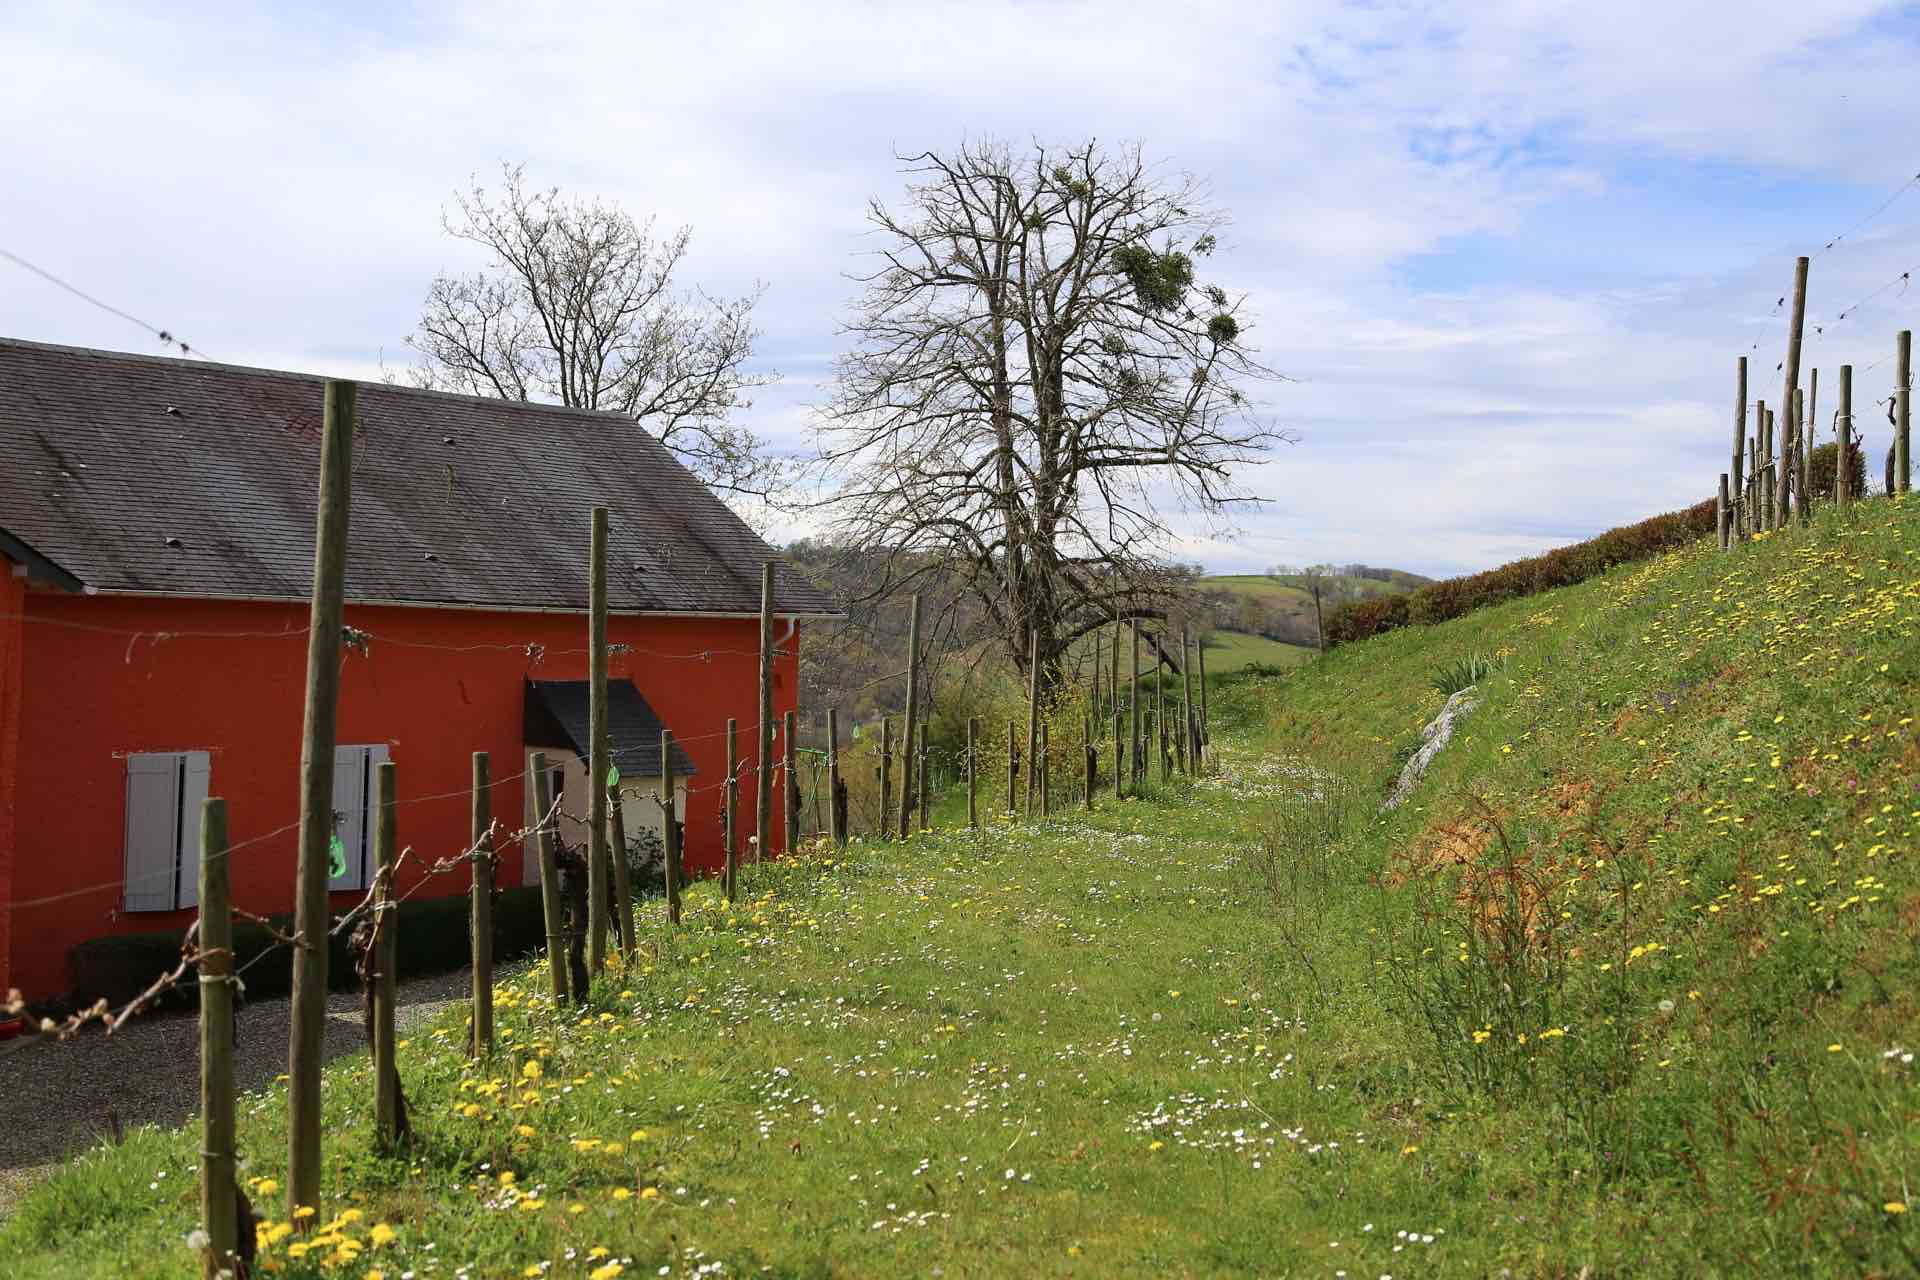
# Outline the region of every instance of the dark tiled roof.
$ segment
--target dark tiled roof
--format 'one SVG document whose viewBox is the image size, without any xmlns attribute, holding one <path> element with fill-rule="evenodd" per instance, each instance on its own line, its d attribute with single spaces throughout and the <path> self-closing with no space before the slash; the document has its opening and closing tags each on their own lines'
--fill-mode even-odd
<svg viewBox="0 0 1920 1280">
<path fill-rule="evenodd" d="M 621 415 L 362 383 L 359 391 L 346 586 L 349 600 L 584 610 L 590 508 L 609 507 L 609 602 L 613 611 L 758 612 L 760 566 L 775 553 L 648 433 Z M 323 381 L 315 376 L 0 339 L 0 534 L 9 535 L 94 590 L 303 599 L 310 593 Z M 831 613 L 836 604 L 783 563 L 775 571 L 775 608 L 782 613 Z"/>
<path fill-rule="evenodd" d="M 527 681 L 524 716 L 526 745 L 565 750 L 586 760 L 590 754 L 590 681 Z M 630 679 L 609 679 L 609 731 L 615 764 L 624 778 L 660 777 L 660 734 L 665 727 Z M 686 778 L 697 770 L 678 740 L 672 744 L 676 775 Z"/>
</svg>

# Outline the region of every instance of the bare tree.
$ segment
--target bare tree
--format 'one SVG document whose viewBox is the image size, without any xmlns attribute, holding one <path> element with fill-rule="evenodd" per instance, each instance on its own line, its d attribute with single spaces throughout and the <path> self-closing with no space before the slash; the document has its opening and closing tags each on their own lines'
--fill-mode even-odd
<svg viewBox="0 0 1920 1280">
<path fill-rule="evenodd" d="M 821 426 L 821 457 L 834 480 L 829 505 L 842 541 L 893 553 L 870 589 L 884 595 L 936 573 L 963 583 L 984 632 L 1024 671 L 1029 627 L 1038 630 L 1042 685 L 1051 688 L 1072 640 L 1120 614 L 1159 615 L 1184 579 L 1170 561 L 1169 510 L 1194 512 L 1217 524 L 1233 504 L 1256 500 L 1238 488 L 1232 474 L 1281 438 L 1252 411 L 1243 386 L 1271 375 L 1243 345 L 1241 298 L 1195 281 L 1196 262 L 1213 252 L 1219 222 L 1192 178 L 1165 179 L 1148 168 L 1137 146 L 1109 152 L 1090 142 L 1058 152 L 1038 145 L 1019 154 L 991 142 L 901 158 L 911 179 L 904 211 L 872 201 L 868 216 L 883 242 L 846 330 L 852 347 L 839 361 L 837 394 Z"/>
<path fill-rule="evenodd" d="M 645 425 L 705 482 L 729 492 L 763 494 L 775 478 L 762 442 L 731 415 L 750 406 L 749 391 L 777 380 L 772 372 L 746 370 L 756 337 L 751 315 L 762 290 L 731 300 L 674 291 L 674 277 L 690 243 L 690 227 L 656 238 L 652 225 L 598 200 L 562 199 L 557 188 L 530 192 L 521 165 L 506 165 L 498 197 L 474 182 L 442 217 L 448 234 L 483 247 L 493 259 L 485 270 L 433 280 L 417 331 L 406 339 L 422 358 L 411 375 L 422 387 L 615 411 Z"/>
<path fill-rule="evenodd" d="M 1324 624 L 1324 603 L 1337 603 L 1360 598 L 1363 592 L 1358 571 L 1364 567 L 1356 565 L 1343 566 L 1321 563 L 1296 568 L 1286 565 L 1274 565 L 1268 571 L 1268 576 L 1280 581 L 1295 580 L 1309 595 L 1314 606 L 1316 642 L 1319 653 L 1324 654 L 1327 648 Z"/>
</svg>

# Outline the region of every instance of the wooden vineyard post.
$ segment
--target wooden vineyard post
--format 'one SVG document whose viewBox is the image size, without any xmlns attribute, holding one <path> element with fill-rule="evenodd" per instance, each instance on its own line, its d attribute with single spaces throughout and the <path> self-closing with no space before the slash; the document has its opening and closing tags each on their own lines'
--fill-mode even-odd
<svg viewBox="0 0 1920 1280">
<path fill-rule="evenodd" d="M 1097 781 L 1097 755 L 1095 727 L 1098 723 L 1098 717 L 1090 713 L 1084 723 L 1085 733 L 1083 744 L 1084 768 L 1084 793 L 1083 798 L 1085 810 L 1091 814 L 1095 809 L 1095 793 Z"/>
<path fill-rule="evenodd" d="M 607 789 L 610 769 L 608 697 L 607 608 L 606 550 L 607 540 L 607 508 L 596 505 L 591 511 L 589 585 L 589 656 L 590 694 L 588 783 L 587 952 L 589 974 L 598 974 L 604 968 L 609 920 L 608 908 Z"/>
<path fill-rule="evenodd" d="M 676 806 L 676 782 L 672 754 L 672 734 L 663 728 L 660 741 L 661 763 L 661 789 L 658 801 L 662 810 L 667 909 L 669 924 L 677 926 L 681 921 L 680 879 L 681 875 L 681 848 Z"/>
<path fill-rule="evenodd" d="M 919 810 L 919 829 L 924 832 L 930 830 L 928 775 L 928 727 L 924 722 L 919 725 L 919 737 L 917 754 L 918 768 L 917 786 Z"/>
<path fill-rule="evenodd" d="M 1195 659 L 1199 689 L 1199 714 L 1196 733 L 1198 746 L 1198 753 L 1196 773 L 1205 774 L 1210 744 L 1210 724 L 1208 716 L 1208 696 L 1204 650 L 1205 638 L 1204 632 L 1195 645 Z"/>
<path fill-rule="evenodd" d="M 1121 664 L 1120 651 L 1124 630 L 1117 605 L 1115 608 L 1114 638 L 1110 647 L 1110 671 L 1109 688 L 1114 727 L 1113 782 L 1116 802 L 1124 795 L 1123 769 L 1126 756 L 1122 748 L 1123 726 L 1120 687 Z"/>
<path fill-rule="evenodd" d="M 723 823 L 724 889 L 729 902 L 737 901 L 739 859 L 738 836 L 738 768 L 737 719 L 729 717 L 726 723 L 726 775 L 723 792 Z"/>
<path fill-rule="evenodd" d="M 844 848 L 847 839 L 842 808 L 839 802 L 840 788 L 840 768 L 838 746 L 838 708 L 829 708 L 827 712 L 828 762 L 829 788 L 828 804 L 831 841 L 836 848 Z"/>
<path fill-rule="evenodd" d="M 1852 440 L 1852 365 L 1846 364 L 1839 368 L 1839 405 L 1837 423 L 1837 451 L 1835 489 L 1837 506 L 1844 508 L 1850 504 L 1852 471 L 1851 454 L 1854 447 Z"/>
<path fill-rule="evenodd" d="M 1017 815 L 1017 789 L 1020 770 L 1020 762 L 1016 739 L 1016 728 L 1015 721 L 1009 717 L 1007 724 L 1007 793 L 1006 808 L 1010 817 Z"/>
<path fill-rule="evenodd" d="M 902 750 L 902 787 L 898 834 L 903 840 L 909 833 L 916 798 L 914 794 L 916 781 L 914 761 L 919 704 L 922 597 L 915 592 L 910 603 L 908 670 L 908 682 Z M 926 799 L 923 791 L 918 797 L 918 804 L 925 805 Z"/>
<path fill-rule="evenodd" d="M 1029 783 L 1030 793 L 1037 778 L 1040 812 L 1042 819 L 1050 815 L 1050 759 L 1048 747 L 1048 724 L 1043 720 L 1038 727 L 1038 740 L 1035 754 L 1030 762 Z"/>
<path fill-rule="evenodd" d="M 495 856 L 492 831 L 489 753 L 483 751 L 472 754 L 471 811 L 470 831 L 474 857 L 471 864 L 470 936 L 472 965 L 470 1054 L 474 1057 L 490 1057 L 494 1046 L 493 999 L 493 923 L 492 900 L 495 877 Z"/>
<path fill-rule="evenodd" d="M 1198 760 L 1199 748 L 1193 715 L 1193 694 L 1191 646 L 1189 626 L 1183 622 L 1181 630 L 1181 676 L 1182 680 L 1181 723 L 1182 740 L 1184 744 L 1183 756 L 1186 762 L 1186 772 L 1190 776 L 1198 773 Z"/>
<path fill-rule="evenodd" d="M 1716 500 L 1716 527 L 1718 543 L 1721 550 L 1726 550 L 1729 545 L 1729 520 L 1728 475 L 1724 472 L 1719 475 L 1719 485 Z"/>
<path fill-rule="evenodd" d="M 1038 696 L 1039 686 L 1038 637 L 1037 627 L 1029 627 L 1029 708 L 1026 753 L 1027 762 L 1026 811 L 1029 816 L 1033 813 L 1036 795 L 1039 731 Z"/>
<path fill-rule="evenodd" d="M 1809 262 L 1809 257 L 1801 256 L 1796 259 L 1790 325 L 1784 371 L 1782 410 L 1787 416 L 1782 444 L 1783 458 L 1788 443 L 1795 438 L 1799 407 L 1796 398 L 1800 385 L 1801 363 Z M 1776 501 L 1771 528 L 1780 529 L 1787 523 L 1784 502 Z M 1784 499 L 1789 483 L 1783 474 L 1775 487 L 1778 498 Z"/>
<path fill-rule="evenodd" d="M 759 701 L 759 723 L 757 735 L 756 774 L 756 813 L 754 862 L 757 866 L 770 844 L 771 836 L 772 737 L 774 728 L 772 685 L 773 646 L 772 631 L 774 564 L 769 560 L 763 566 L 761 583 Z"/>
<path fill-rule="evenodd" d="M 632 889 L 632 874 L 628 856 L 628 845 L 625 827 L 623 799 L 617 782 L 607 787 L 607 801 L 609 817 L 609 844 L 616 912 L 614 932 L 617 945 L 624 956 L 631 962 L 636 944 Z"/>
<path fill-rule="evenodd" d="M 394 881 L 397 865 L 396 765 L 389 760 L 375 766 L 375 793 L 376 819 L 374 846 L 377 885 L 372 952 L 373 1062 L 375 1077 L 375 1129 L 377 1143 L 390 1150 L 399 1137 L 399 1094 L 395 1042 L 395 1009 L 398 912 Z"/>
<path fill-rule="evenodd" d="M 966 749 L 964 762 L 968 825 L 970 829 L 978 828 L 976 750 L 978 721 L 976 717 L 968 717 L 966 731 Z"/>
<path fill-rule="evenodd" d="M 881 722 L 880 781 L 880 814 L 879 829 L 882 840 L 892 838 L 891 811 L 891 784 L 893 753 L 891 720 L 883 716 Z"/>
<path fill-rule="evenodd" d="M 320 471 L 300 776 L 299 848 L 295 882 L 295 943 L 292 970 L 289 1046 L 287 1218 L 303 1224 L 317 1223 L 321 1172 L 321 1072 L 327 999 L 328 884 L 334 831 L 332 802 L 344 616 L 344 576 L 349 518 L 353 431 L 357 414 L 357 387 L 350 381 L 328 381 L 324 391 Z M 305 1219 L 296 1213 L 303 1206 L 317 1211 Z"/>
<path fill-rule="evenodd" d="M 1810 370 L 1804 412 L 1799 414 L 1800 432 L 1795 454 L 1798 460 L 1796 484 L 1800 497 L 1798 512 L 1800 523 L 1804 526 L 1809 522 L 1814 498 L 1811 488 L 1811 465 L 1810 456 L 1815 444 L 1817 417 L 1818 368 Z"/>
<path fill-rule="evenodd" d="M 207 1280 L 236 1273 L 238 1243 L 237 1166 L 233 1054 L 235 988 L 226 810 L 223 798 L 207 798 L 202 807 L 198 884 L 198 971 L 202 1134 L 200 1194 L 202 1224 L 207 1236 L 203 1270 Z"/>
<path fill-rule="evenodd" d="M 565 933 L 562 926 L 562 904 L 554 827 L 552 785 L 544 752 L 533 752 L 530 762 L 534 788 L 536 832 L 544 927 L 548 953 L 552 992 L 556 1004 L 564 1004 L 570 996 Z"/>
<path fill-rule="evenodd" d="M 1774 464 L 1775 448 L 1775 416 L 1773 411 L 1763 409 L 1758 463 L 1761 492 L 1761 510 L 1760 529 L 1770 531 L 1774 525 L 1774 512 L 1778 494 L 1777 468 Z"/>
<path fill-rule="evenodd" d="M 1142 755 L 1139 655 L 1139 625 L 1136 617 L 1129 619 L 1129 632 L 1131 655 L 1131 673 L 1129 703 L 1130 718 L 1129 745 L 1130 779 L 1136 791 L 1146 775 Z"/>
<path fill-rule="evenodd" d="M 1170 751 L 1165 711 L 1166 695 L 1166 685 L 1163 668 L 1165 653 L 1164 644 L 1155 644 L 1156 656 L 1152 702 L 1152 724 L 1149 738 L 1155 743 L 1160 783 L 1164 785 L 1169 779 L 1171 770 Z"/>
<path fill-rule="evenodd" d="M 1748 473 L 1744 524 L 1745 536 L 1751 537 L 1758 529 L 1757 517 L 1759 492 L 1758 469 L 1758 439 L 1757 432 L 1749 435 L 1747 447 Z M 1757 415 L 1763 411 L 1756 409 Z"/>
<path fill-rule="evenodd" d="M 1895 480 L 1900 494 L 1911 490 L 1910 442 L 1910 423 L 1912 372 L 1912 330 L 1902 330 L 1897 334 L 1894 404 L 1895 428 L 1894 432 Z"/>
<path fill-rule="evenodd" d="M 1747 357 L 1741 355 L 1737 362 L 1737 382 L 1731 467 L 1731 490 L 1737 504 L 1744 497 L 1744 443 L 1746 438 L 1747 378 Z M 1729 541 L 1739 538 L 1741 521 L 1737 510 L 1730 521 L 1731 531 Z"/>
<path fill-rule="evenodd" d="M 799 811 L 795 799 L 798 793 L 797 712 L 790 710 L 783 714 L 784 741 L 783 745 L 782 806 L 784 833 L 784 852 L 789 855 L 797 852 L 799 829 Z"/>
</svg>

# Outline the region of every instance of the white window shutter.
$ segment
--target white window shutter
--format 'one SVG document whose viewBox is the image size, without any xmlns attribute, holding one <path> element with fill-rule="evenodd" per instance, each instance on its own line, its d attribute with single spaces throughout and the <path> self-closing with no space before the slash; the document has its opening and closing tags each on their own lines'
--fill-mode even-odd
<svg viewBox="0 0 1920 1280">
<path fill-rule="evenodd" d="M 367 750 L 361 747 L 336 747 L 333 792 L 334 832 L 345 849 L 345 874 L 329 879 L 329 890 L 336 891 L 364 888 L 362 876 L 366 807 L 366 772 Z"/>
<path fill-rule="evenodd" d="M 128 912 L 170 910 L 174 907 L 175 825 L 177 798 L 177 760 L 171 754 L 132 754 L 127 757 L 127 773 L 125 823 L 124 908 Z"/>
<path fill-rule="evenodd" d="M 206 751 L 183 752 L 185 765 L 180 803 L 179 882 L 176 901 L 180 907 L 196 906 L 201 852 L 201 834 L 204 802 L 208 798 L 210 777 L 210 757 Z"/>
</svg>

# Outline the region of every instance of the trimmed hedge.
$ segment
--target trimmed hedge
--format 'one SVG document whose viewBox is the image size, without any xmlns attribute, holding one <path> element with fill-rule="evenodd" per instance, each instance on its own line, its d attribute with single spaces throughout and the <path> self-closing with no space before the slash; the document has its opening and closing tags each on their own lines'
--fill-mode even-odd
<svg viewBox="0 0 1920 1280">
<path fill-rule="evenodd" d="M 73 1000 L 82 1007 L 102 997 L 117 1005 L 131 999 L 179 962 L 179 933 L 147 933 L 100 937 L 83 942 L 69 949 L 68 961 Z M 398 909 L 397 971 L 401 978 L 447 972 L 463 967 L 470 960 L 468 895 L 461 894 L 404 901 Z M 249 922 L 236 922 L 233 932 L 237 964 L 245 968 L 245 998 L 258 999 L 287 994 L 291 990 L 292 960 L 290 949 L 277 949 L 267 929 Z M 495 962 L 504 962 L 532 952 L 544 944 L 544 923 L 539 887 L 516 887 L 499 892 L 494 903 Z M 354 989 L 357 983 L 345 933 L 330 937 L 328 965 L 329 985 L 336 990 Z M 198 984 L 187 983 L 166 1003 L 192 1005 Z M 291 915 L 271 917 L 274 928 L 292 933 Z M 263 952 L 273 952 L 250 967 L 245 967 Z"/>
<path fill-rule="evenodd" d="M 1439 623 L 1494 604 L 1585 581 L 1623 563 L 1646 559 L 1716 533 L 1715 501 L 1710 500 L 1692 507 L 1607 531 L 1594 538 L 1480 573 L 1431 583 L 1409 594 L 1351 602 L 1334 608 L 1325 619 L 1329 645 L 1359 641 L 1402 626 Z"/>
</svg>

